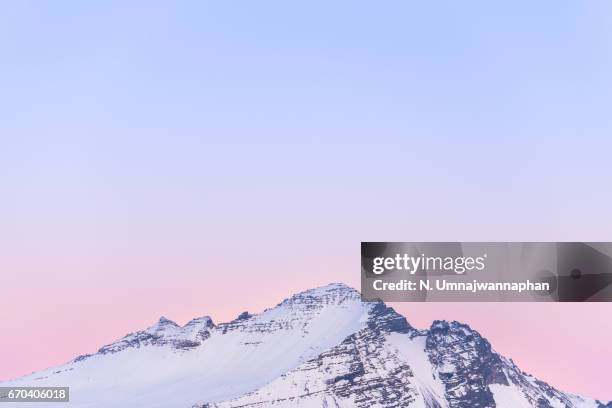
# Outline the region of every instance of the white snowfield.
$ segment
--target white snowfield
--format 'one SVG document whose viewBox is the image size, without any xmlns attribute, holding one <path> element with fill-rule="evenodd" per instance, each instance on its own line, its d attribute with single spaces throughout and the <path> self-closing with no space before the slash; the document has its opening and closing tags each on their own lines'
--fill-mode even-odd
<svg viewBox="0 0 612 408">
<path fill-rule="evenodd" d="M 0 386 L 70 386 L 70 403 L 2 403 L 2 407 L 55 407 L 98 408 L 131 407 L 137 408 L 252 407 L 407 407 L 441 408 L 464 407 L 612 408 L 602 402 L 560 392 L 522 372 L 509 361 L 490 350 L 488 343 L 468 327 L 455 322 L 435 322 L 430 331 L 417 331 L 400 316 L 380 302 L 363 303 L 358 292 L 342 284 L 332 284 L 294 295 L 273 308 L 254 316 L 246 314 L 229 323 L 214 325 L 209 317 L 198 318 L 181 327 L 164 318 L 148 329 L 134 333 L 100 349 L 98 353 L 76 359 L 62 366 L 41 371 L 12 381 L 2 382 Z"/>
</svg>

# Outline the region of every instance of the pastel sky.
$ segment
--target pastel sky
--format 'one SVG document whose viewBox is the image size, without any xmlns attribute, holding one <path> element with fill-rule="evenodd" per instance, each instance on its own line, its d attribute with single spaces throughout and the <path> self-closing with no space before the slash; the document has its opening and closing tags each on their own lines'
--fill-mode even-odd
<svg viewBox="0 0 612 408">
<path fill-rule="evenodd" d="M 612 3 L 605 1 L 550 1 L 322 2 L 151 2 L 3 1 L 0 12 L 0 380 L 61 363 L 156 321 L 162 314 L 183 324 L 193 316 L 210 315 L 218 322 L 230 320 L 243 310 L 262 311 L 294 292 L 335 281 L 359 285 L 359 241 L 497 240 L 504 241 L 611 241 L 612 231 L 612 114 Z M 492 341 L 493 346 L 528 371 L 564 390 L 611 400 L 612 304 L 537 304 L 395 304 L 416 327 L 425 328 L 435 319 L 456 319 L 469 323 Z"/>
</svg>

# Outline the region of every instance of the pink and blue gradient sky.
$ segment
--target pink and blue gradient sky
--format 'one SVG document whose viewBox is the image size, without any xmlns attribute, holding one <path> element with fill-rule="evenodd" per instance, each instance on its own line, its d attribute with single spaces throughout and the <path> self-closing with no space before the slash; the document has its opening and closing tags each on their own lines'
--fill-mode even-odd
<svg viewBox="0 0 612 408">
<path fill-rule="evenodd" d="M 260 311 L 296 291 L 338 280 L 358 286 L 360 241 L 496 240 L 611 241 L 611 205 L 612 104 L 612 6 L 606 1 L 582 2 L 559 1 L 496 3 L 480 1 L 366 4 L 352 2 L 258 3 L 151 2 L 103 3 L 14 1 L 0 5 L 0 221 L 0 378 L 5 379 L 60 363 L 154 322 L 161 314 L 182 323 L 197 315 L 211 315 L 217 322 L 232 319 L 243 310 Z M 397 304 L 414 326 L 426 328 L 433 319 L 457 319 L 471 324 L 522 368 L 563 389 L 605 399 L 612 398 L 608 375 L 612 362 L 612 304 Z"/>
</svg>

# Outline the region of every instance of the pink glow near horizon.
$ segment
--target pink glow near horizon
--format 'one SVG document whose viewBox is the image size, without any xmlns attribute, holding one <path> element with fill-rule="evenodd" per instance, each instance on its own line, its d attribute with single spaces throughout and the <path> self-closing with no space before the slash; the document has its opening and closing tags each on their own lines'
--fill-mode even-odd
<svg viewBox="0 0 612 408">
<path fill-rule="evenodd" d="M 25 280 L 12 284 L 23 287 L 5 293 L 0 300 L 0 317 L 3 323 L 3 334 L 0 338 L 0 378 L 6 379 L 63 363 L 80 354 L 95 352 L 99 347 L 128 333 L 150 326 L 162 315 L 183 324 L 193 317 L 209 314 L 216 323 L 233 319 L 242 311 L 259 312 L 274 305 L 295 292 L 336 281 L 344 282 L 356 288 L 359 284 L 353 259 L 329 255 L 308 257 L 308 261 L 297 263 L 293 261 L 296 254 L 287 249 L 284 256 L 257 251 L 261 246 L 254 245 L 241 253 L 248 256 L 232 258 L 232 264 L 210 254 L 192 252 L 188 260 L 185 253 L 150 254 L 150 258 L 135 256 L 88 258 L 97 271 L 93 274 L 87 260 L 63 258 L 56 252 L 54 264 L 43 263 L 45 257 L 41 254 L 11 265 Z M 434 319 L 458 320 L 469 324 L 489 340 L 495 350 L 512 359 L 524 370 L 562 390 L 603 399 L 611 398 L 608 372 L 612 362 L 612 356 L 608 348 L 612 338 L 612 328 L 601 320 L 612 313 L 612 304 L 484 303 L 396 303 L 391 305 L 416 328 L 427 328 Z M 269 265 L 265 272 L 258 265 Z M 62 274 L 50 272 L 62 268 Z M 127 270 L 136 271 L 126 277 Z"/>
</svg>

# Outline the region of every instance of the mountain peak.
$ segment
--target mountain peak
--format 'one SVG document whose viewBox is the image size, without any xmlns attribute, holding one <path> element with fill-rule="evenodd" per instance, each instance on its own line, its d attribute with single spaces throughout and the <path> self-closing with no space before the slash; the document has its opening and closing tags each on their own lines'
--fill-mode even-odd
<svg viewBox="0 0 612 408">
<path fill-rule="evenodd" d="M 199 326 L 200 325 L 208 327 L 214 327 L 214 323 L 211 317 L 206 315 L 205 316 L 197 317 L 192 319 L 187 323 L 185 324 L 184 328 L 191 327 L 198 325 Z"/>
<path fill-rule="evenodd" d="M 357 290 L 350 286 L 344 283 L 340 282 L 333 282 L 328 284 L 311 290 L 315 290 L 337 291 L 345 291 L 359 293 Z"/>
<path fill-rule="evenodd" d="M 173 321 L 169 319 L 164 316 L 161 316 L 158 321 L 157 324 L 158 325 L 167 325 L 178 326 L 178 324 Z"/>
<path fill-rule="evenodd" d="M 456 321 L 438 320 L 434 320 L 431 325 L 430 330 L 433 331 L 444 331 L 454 333 L 462 333 L 466 335 L 474 335 L 474 334 L 479 336 L 478 332 L 474 330 L 467 324 Z"/>
<path fill-rule="evenodd" d="M 359 292 L 353 288 L 343 283 L 330 283 L 330 284 L 306 290 L 298 293 L 285 300 L 281 304 L 317 303 L 322 304 L 333 304 L 338 305 L 348 301 L 362 300 Z"/>
<path fill-rule="evenodd" d="M 309 289 L 297 294 L 305 293 L 316 294 L 323 294 L 333 292 L 343 292 L 360 294 L 357 290 L 351 287 L 346 284 L 337 282 L 334 282 L 321 286 Z"/>
</svg>

